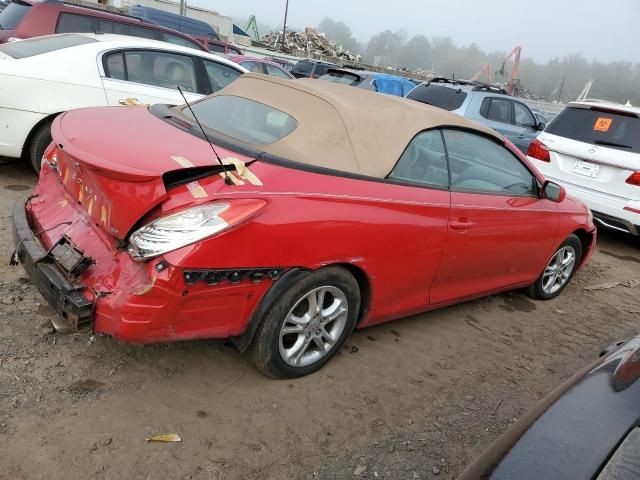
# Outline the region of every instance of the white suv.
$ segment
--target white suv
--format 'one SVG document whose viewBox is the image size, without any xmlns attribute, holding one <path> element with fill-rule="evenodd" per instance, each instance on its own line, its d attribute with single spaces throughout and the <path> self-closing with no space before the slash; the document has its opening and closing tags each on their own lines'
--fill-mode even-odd
<svg viewBox="0 0 640 480">
<path fill-rule="evenodd" d="M 528 155 L 539 169 L 548 179 L 562 184 L 570 194 L 585 202 L 592 211 L 596 220 L 600 225 L 640 236 L 640 108 L 597 100 L 586 100 L 570 103 L 533 142 L 528 151 Z"/>
</svg>

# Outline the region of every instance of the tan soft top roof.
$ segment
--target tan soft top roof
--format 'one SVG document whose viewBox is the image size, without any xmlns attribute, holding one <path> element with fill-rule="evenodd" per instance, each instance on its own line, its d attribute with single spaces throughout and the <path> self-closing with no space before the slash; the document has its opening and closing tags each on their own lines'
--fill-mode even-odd
<svg viewBox="0 0 640 480">
<path fill-rule="evenodd" d="M 449 126 L 476 130 L 500 139 L 499 135 L 492 130 L 452 113 L 414 101 L 325 81 L 306 79 L 288 80 L 260 74 L 248 73 L 213 95 L 233 95 L 251 99 L 287 113 L 298 121 L 298 128 L 277 142 L 267 145 L 252 146 L 257 150 L 293 161 L 346 172 L 381 178 L 387 177 L 408 144 L 416 134 L 426 129 Z"/>
</svg>

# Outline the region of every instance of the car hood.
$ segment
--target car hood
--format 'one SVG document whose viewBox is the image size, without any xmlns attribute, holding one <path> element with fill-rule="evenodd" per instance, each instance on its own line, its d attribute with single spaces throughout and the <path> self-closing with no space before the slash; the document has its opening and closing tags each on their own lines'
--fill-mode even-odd
<svg viewBox="0 0 640 480">
<path fill-rule="evenodd" d="M 187 184 L 199 176 L 216 174 L 220 172 L 220 167 L 208 143 L 152 114 L 144 107 L 105 107 L 74 110 L 61 115 L 53 122 L 52 137 L 59 150 L 56 167 L 69 195 L 85 206 L 89 213 L 111 234 L 117 238 L 124 239 L 141 218 L 166 198 L 168 189 L 179 184 Z M 217 146 L 216 149 L 224 161 L 247 162 L 251 159 Z"/>
</svg>

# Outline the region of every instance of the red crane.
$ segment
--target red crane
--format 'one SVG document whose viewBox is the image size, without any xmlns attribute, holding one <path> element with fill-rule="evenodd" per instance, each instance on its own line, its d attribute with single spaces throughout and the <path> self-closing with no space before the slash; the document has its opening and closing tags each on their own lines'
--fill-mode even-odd
<svg viewBox="0 0 640 480">
<path fill-rule="evenodd" d="M 521 53 L 522 49 L 520 46 L 516 46 L 510 53 L 506 55 L 502 62 L 500 70 L 496 73 L 502 76 L 506 76 L 505 69 L 506 63 L 514 56 L 514 65 L 511 72 L 511 76 L 509 81 L 507 91 L 508 89 L 509 94 L 513 94 L 514 85 L 514 81 L 517 75 L 519 69 Z"/>
</svg>

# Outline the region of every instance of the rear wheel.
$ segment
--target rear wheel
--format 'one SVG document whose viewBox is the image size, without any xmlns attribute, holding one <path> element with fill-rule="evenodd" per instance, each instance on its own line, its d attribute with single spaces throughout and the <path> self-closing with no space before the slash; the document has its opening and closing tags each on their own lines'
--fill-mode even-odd
<svg viewBox="0 0 640 480">
<path fill-rule="evenodd" d="M 275 302 L 267 312 L 252 342 L 251 351 L 256 367 L 267 375 L 274 378 L 294 378 L 303 376 L 318 370 L 338 351 L 355 326 L 360 306 L 360 291 L 356 280 L 348 271 L 340 267 L 328 267 L 311 273 L 294 284 Z"/>
<path fill-rule="evenodd" d="M 564 241 L 556 251 L 540 276 L 527 290 L 528 295 L 535 299 L 548 300 L 556 297 L 568 285 L 576 271 L 582 257 L 582 244 L 577 236 L 572 234 Z"/>
<path fill-rule="evenodd" d="M 39 174 L 42 158 L 46 149 L 52 140 L 51 133 L 51 127 L 52 121 L 46 121 L 36 129 L 30 141 L 28 153 L 31 164 L 35 172 Z"/>
</svg>

